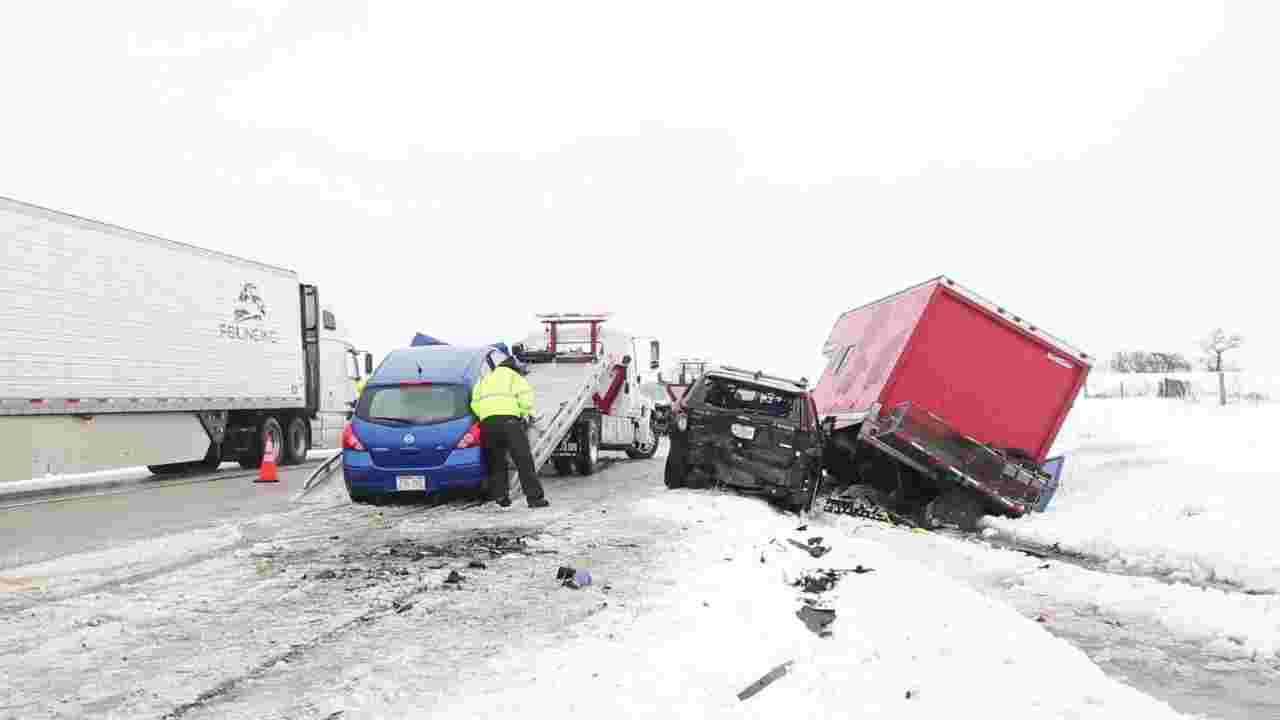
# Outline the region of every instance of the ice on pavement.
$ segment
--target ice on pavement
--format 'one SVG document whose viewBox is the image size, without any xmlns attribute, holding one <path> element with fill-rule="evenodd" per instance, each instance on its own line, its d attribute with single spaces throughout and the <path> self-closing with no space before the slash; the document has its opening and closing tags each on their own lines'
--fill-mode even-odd
<svg viewBox="0 0 1280 720">
<path fill-rule="evenodd" d="M 1060 490 L 1047 511 L 1015 520 L 991 518 L 985 523 L 1005 537 L 1081 553 L 1109 562 L 1117 569 L 1134 570 L 1178 580 L 1234 585 L 1245 591 L 1280 592 L 1280 545 L 1274 541 L 1275 516 L 1280 504 L 1280 473 L 1274 457 L 1274 431 L 1280 424 L 1280 404 L 1239 403 L 1221 407 L 1213 403 L 1141 398 L 1135 399 L 1091 399 L 1078 401 L 1061 433 L 1055 452 L 1068 452 L 1069 460 Z"/>
</svg>

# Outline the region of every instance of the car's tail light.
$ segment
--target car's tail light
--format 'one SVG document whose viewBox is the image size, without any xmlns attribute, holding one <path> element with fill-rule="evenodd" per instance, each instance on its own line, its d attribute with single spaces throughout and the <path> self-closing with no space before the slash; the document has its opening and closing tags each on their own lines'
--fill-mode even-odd
<svg viewBox="0 0 1280 720">
<path fill-rule="evenodd" d="M 677 426 L 682 432 L 688 429 L 688 418 L 687 413 L 681 412 L 677 414 L 676 419 Z"/>
<path fill-rule="evenodd" d="M 342 437 L 342 447 L 347 450 L 360 451 L 366 451 L 366 448 L 355 433 L 352 425 L 349 421 L 345 426 Z"/>
<path fill-rule="evenodd" d="M 481 425 L 477 422 L 465 433 L 457 444 L 456 449 L 466 449 L 480 446 L 482 441 L 482 436 Z"/>
</svg>

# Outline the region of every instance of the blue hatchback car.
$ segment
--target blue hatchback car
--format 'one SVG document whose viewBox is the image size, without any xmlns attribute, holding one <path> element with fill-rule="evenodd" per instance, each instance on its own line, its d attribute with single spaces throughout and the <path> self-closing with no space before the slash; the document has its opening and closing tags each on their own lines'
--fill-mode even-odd
<svg viewBox="0 0 1280 720">
<path fill-rule="evenodd" d="M 368 381 L 343 436 L 343 468 L 348 491 L 353 501 L 363 502 L 398 493 L 434 493 L 442 491 L 482 491 L 488 472 L 483 450 L 480 424 L 469 408 L 472 387 L 508 357 L 495 347 L 475 348 L 435 345 L 395 350 L 386 357 Z"/>
</svg>

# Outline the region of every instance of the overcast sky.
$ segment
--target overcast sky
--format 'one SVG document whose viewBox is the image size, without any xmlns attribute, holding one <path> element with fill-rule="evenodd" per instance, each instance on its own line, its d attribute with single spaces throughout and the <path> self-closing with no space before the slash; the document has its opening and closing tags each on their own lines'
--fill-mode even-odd
<svg viewBox="0 0 1280 720">
<path fill-rule="evenodd" d="M 839 312 L 944 273 L 1094 354 L 1125 348 L 1190 350 L 1216 324 L 1247 335 L 1246 365 L 1280 371 L 1275 303 L 1280 96 L 1275 90 L 1277 2 L 1164 0 L 775 3 L 570 3 L 44 2 L 12 7 L 1 26 L 0 194 L 295 269 L 335 306 L 360 344 L 380 355 L 423 331 L 457 344 L 516 338 L 533 328 L 533 312 L 613 310 L 617 328 L 662 338 L 665 350 L 814 377 L 823 340 Z"/>
</svg>

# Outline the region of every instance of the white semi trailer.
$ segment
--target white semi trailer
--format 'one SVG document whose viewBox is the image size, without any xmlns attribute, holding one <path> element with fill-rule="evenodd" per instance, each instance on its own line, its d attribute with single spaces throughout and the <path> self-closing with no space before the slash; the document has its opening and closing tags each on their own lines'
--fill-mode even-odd
<svg viewBox="0 0 1280 720">
<path fill-rule="evenodd" d="M 247 469 L 260 465 L 268 446 L 279 464 L 301 463 L 309 448 L 337 448 L 356 395 L 356 382 L 370 370 L 373 358 L 353 347 L 332 309 L 320 307 L 318 287 L 300 282 L 296 272 L 0 197 L 0 235 L 6 251 L 0 269 L 0 482 L 143 465 L 160 474 L 236 460 Z"/>
</svg>

